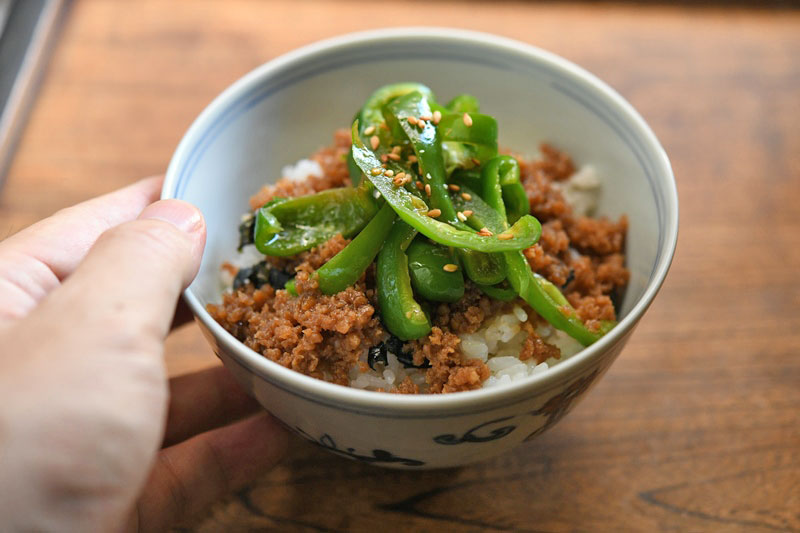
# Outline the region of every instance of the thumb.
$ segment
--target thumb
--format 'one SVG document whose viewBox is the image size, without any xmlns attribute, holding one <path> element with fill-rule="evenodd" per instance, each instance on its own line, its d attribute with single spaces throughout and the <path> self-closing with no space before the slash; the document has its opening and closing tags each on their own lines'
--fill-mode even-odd
<svg viewBox="0 0 800 533">
<path fill-rule="evenodd" d="M 114 347 L 161 354 L 161 342 L 167 334 L 180 292 L 191 282 L 198 270 L 205 242 L 206 230 L 202 215 L 194 206 L 179 200 L 163 200 L 146 207 L 136 220 L 119 225 L 102 234 L 77 269 L 52 296 L 45 306 L 71 310 L 64 317 L 73 317 L 79 321 L 78 330 L 96 340 L 105 339 L 118 344 Z"/>
</svg>

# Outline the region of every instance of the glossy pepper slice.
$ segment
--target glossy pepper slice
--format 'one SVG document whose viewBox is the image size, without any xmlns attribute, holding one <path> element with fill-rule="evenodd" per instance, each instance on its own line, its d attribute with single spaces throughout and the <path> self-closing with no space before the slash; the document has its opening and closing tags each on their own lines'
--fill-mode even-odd
<svg viewBox="0 0 800 533">
<path fill-rule="evenodd" d="M 434 95 L 430 88 L 422 84 L 413 82 L 403 82 L 384 86 L 374 91 L 367 100 L 358 115 L 358 119 L 360 124 L 360 129 L 359 133 L 363 135 L 363 131 L 368 127 L 373 126 L 377 128 L 384 119 L 383 114 L 383 107 L 391 100 L 412 92 L 416 92 L 422 95 L 429 101 L 435 101 Z"/>
<path fill-rule="evenodd" d="M 556 286 L 538 274 L 533 273 L 527 260 L 521 251 L 504 252 L 507 280 L 516 293 L 553 326 L 565 332 L 585 346 L 595 342 L 614 326 L 615 322 L 603 322 L 597 330 L 591 330 L 581 321 L 576 312 Z M 457 207 L 473 211 L 467 222 L 474 226 L 486 227 L 497 234 L 506 231 L 507 223 L 499 213 L 466 187 L 461 188 L 472 195 L 469 201 L 460 196 L 454 197 L 454 203 Z"/>
<path fill-rule="evenodd" d="M 462 94 L 456 96 L 444 106 L 449 110 L 456 113 L 465 113 L 463 112 L 476 113 L 479 111 L 479 102 L 477 98 L 469 94 Z"/>
<path fill-rule="evenodd" d="M 525 190 L 520 181 L 520 172 L 519 165 L 516 159 L 510 156 L 502 155 L 489 160 L 483 168 L 481 176 L 481 194 L 482 198 L 512 224 L 522 216 L 530 213 L 530 204 Z"/>
<path fill-rule="evenodd" d="M 516 292 L 511 288 L 500 287 L 495 285 L 477 285 L 480 290 L 490 297 L 496 300 L 508 302 L 515 300 L 518 296 Z"/>
<path fill-rule="evenodd" d="M 378 255 L 376 275 L 377 289 L 382 321 L 390 332 L 402 340 L 418 339 L 430 333 L 431 325 L 426 315 L 414 298 L 408 267 L 408 258 L 405 252 L 417 233 L 415 229 L 397 218 L 394 223 L 387 239 Z"/>
<path fill-rule="evenodd" d="M 352 131 L 353 137 L 352 153 L 355 161 L 375 187 L 392 207 L 400 218 L 430 239 L 447 246 L 471 249 L 484 252 L 495 252 L 526 249 L 537 241 L 541 233 L 541 225 L 533 216 L 524 216 L 505 232 L 511 237 L 502 239 L 495 236 L 481 236 L 469 230 L 460 230 L 449 224 L 442 222 L 426 215 L 429 209 L 426 203 L 403 188 L 394 186 L 391 179 L 381 173 L 381 162 L 370 149 L 366 147 L 358 135 L 358 125 L 354 122 Z"/>
<path fill-rule="evenodd" d="M 432 111 L 428 99 L 419 92 L 414 91 L 390 101 L 384 108 L 384 116 L 389 127 L 396 132 L 401 132 L 411 142 L 418 160 L 419 170 L 423 183 L 430 186 L 430 204 L 433 208 L 442 210 L 439 219 L 455 225 L 460 224 L 447 192 L 446 179 L 443 154 L 436 126 L 432 122 L 424 121 L 420 124 L 416 119 L 426 116 L 432 116 Z"/>
<path fill-rule="evenodd" d="M 359 232 L 377 212 L 379 204 L 366 187 L 330 189 L 310 195 L 270 202 L 258 210 L 256 216 L 254 245 L 262 254 L 273 256 L 291 256 L 319 245 L 340 233 L 347 238 Z"/>
<path fill-rule="evenodd" d="M 484 253 L 471 250 L 459 249 L 458 254 L 467 277 L 475 283 L 483 285 L 493 285 L 501 282 L 506 278 L 504 260 L 502 254 L 496 253 Z"/>
<path fill-rule="evenodd" d="M 463 169 L 467 170 L 479 167 L 498 155 L 497 139 L 498 129 L 496 120 L 491 116 L 475 113 L 469 113 L 469 126 L 465 121 L 464 114 L 445 113 L 437 126 L 440 133 L 442 148 L 445 158 L 445 167 L 448 175 L 457 169 Z"/>
<path fill-rule="evenodd" d="M 465 289 L 464 279 L 455 256 L 450 249 L 430 242 L 425 238 L 417 238 L 412 242 L 407 251 L 411 283 L 415 293 L 427 300 L 443 302 L 456 302 L 463 297 Z"/>
<path fill-rule="evenodd" d="M 390 205 L 384 204 L 383 206 L 362 231 L 343 249 L 317 270 L 316 274 L 320 291 L 324 294 L 335 294 L 354 284 L 373 261 L 378 253 L 387 237 L 396 216 Z"/>
</svg>

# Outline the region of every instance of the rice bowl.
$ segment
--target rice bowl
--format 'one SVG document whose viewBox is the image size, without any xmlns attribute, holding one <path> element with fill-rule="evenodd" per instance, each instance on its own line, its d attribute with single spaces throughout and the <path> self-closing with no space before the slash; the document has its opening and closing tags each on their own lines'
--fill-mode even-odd
<svg viewBox="0 0 800 533">
<path fill-rule="evenodd" d="M 503 453 L 550 428 L 577 403 L 613 363 L 664 281 L 676 246 L 678 217 L 677 194 L 669 162 L 655 135 L 630 104 L 592 74 L 548 52 L 512 40 L 485 34 L 438 28 L 399 28 L 349 35 L 312 45 L 271 61 L 235 83 L 204 110 L 181 141 L 168 170 L 162 197 L 183 199 L 200 207 L 208 224 L 208 240 L 200 272 L 184 295 L 211 347 L 243 387 L 288 427 L 336 454 L 376 465 L 397 468 L 436 468 L 466 464 Z M 236 255 L 235 230 L 249 196 L 263 184 L 264 170 L 307 157 L 309 149 L 329 143 L 330 132 L 348 122 L 362 95 L 371 91 L 375 80 L 424 79 L 448 95 L 466 87 L 486 98 L 485 104 L 504 125 L 502 145 L 523 148 L 548 140 L 594 168 L 602 183 L 596 211 L 614 217 L 627 213 L 630 223 L 626 241 L 626 265 L 632 276 L 619 305 L 619 324 L 598 342 L 547 370 L 500 387 L 487 387 L 458 394 L 424 395 L 380 394 L 332 384 L 287 369 L 250 350 L 213 320 L 204 307 L 220 300 L 220 264 Z M 350 91 L 330 91 L 331 86 L 348 86 Z M 312 131 L 302 126 L 312 122 L 320 126 Z M 523 106 L 510 106 L 508 102 L 528 102 Z M 499 74 L 509 83 L 496 84 Z"/>
</svg>

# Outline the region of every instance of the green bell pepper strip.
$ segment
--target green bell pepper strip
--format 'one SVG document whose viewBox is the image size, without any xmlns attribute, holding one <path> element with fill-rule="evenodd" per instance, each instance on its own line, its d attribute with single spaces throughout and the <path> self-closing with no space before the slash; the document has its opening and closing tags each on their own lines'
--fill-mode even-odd
<svg viewBox="0 0 800 533">
<path fill-rule="evenodd" d="M 385 240 L 392 226 L 392 222 L 396 217 L 394 210 L 385 202 L 384 205 L 360 233 L 343 249 L 316 271 L 319 288 L 323 294 L 335 294 L 354 284 L 374 260 Z"/>
<path fill-rule="evenodd" d="M 479 102 L 477 98 L 468 94 L 462 94 L 453 98 L 445 107 L 452 112 L 461 113 L 467 112 L 470 113 L 477 113 L 479 110 Z"/>
<path fill-rule="evenodd" d="M 296 289 L 296 282 L 295 278 L 291 278 L 285 285 L 284 288 L 291 296 L 296 297 L 298 296 L 298 293 Z"/>
<path fill-rule="evenodd" d="M 382 174 L 372 175 L 372 169 L 381 169 L 381 162 L 372 151 L 365 146 L 358 134 L 358 125 L 356 121 L 352 129 L 353 143 L 352 150 L 355 161 L 370 181 L 392 207 L 400 218 L 430 239 L 446 246 L 471 249 L 483 252 L 498 252 L 524 249 L 534 244 L 541 234 L 541 224 L 531 215 L 521 217 L 506 233 L 513 237 L 509 239 L 499 239 L 496 235 L 485 237 L 479 236 L 471 230 L 460 230 L 451 225 L 427 216 L 428 207 L 425 202 L 404 188 L 394 186 L 391 179 Z"/>
<path fill-rule="evenodd" d="M 487 161 L 497 156 L 498 150 L 497 141 L 498 131 L 497 122 L 493 117 L 476 113 L 470 114 L 472 125 L 468 126 L 464 123 L 463 114 L 448 113 L 443 115 L 438 125 L 442 148 L 445 158 L 445 167 L 448 175 L 457 169 L 470 169 L 481 166 Z"/>
<path fill-rule="evenodd" d="M 408 122 L 409 117 L 431 116 L 432 112 L 428 99 L 419 92 L 415 91 L 396 98 L 388 103 L 384 108 L 384 116 L 389 127 L 394 130 L 400 130 L 411 143 L 417 157 L 420 173 L 423 183 L 431 186 L 430 203 L 433 208 L 440 209 L 442 213 L 440 219 L 457 226 L 459 222 L 447 192 L 446 177 L 441 145 L 436 126 L 430 122 L 425 122 L 422 128 Z"/>
<path fill-rule="evenodd" d="M 519 165 L 516 159 L 507 155 L 500 155 L 487 162 L 482 171 L 482 198 L 499 212 L 512 224 L 522 216 L 530 213 L 530 203 L 524 188 L 521 183 Z"/>
<path fill-rule="evenodd" d="M 367 187 L 330 189 L 318 193 L 275 202 L 271 202 L 258 210 L 256 216 L 254 245 L 262 254 L 273 256 L 291 256 L 319 245 L 340 233 L 347 238 L 359 232 L 378 211 L 379 204 Z"/>
<path fill-rule="evenodd" d="M 405 252 L 417 233 L 415 229 L 398 218 L 392 226 L 391 230 L 378 255 L 376 277 L 379 304 L 383 323 L 392 334 L 405 341 L 420 338 L 430 333 L 431 329 L 430 321 L 421 307 L 414 298 L 408 267 L 408 258 Z"/>
<path fill-rule="evenodd" d="M 464 122 L 463 114 L 448 113 L 443 115 L 438 125 L 438 128 L 442 139 L 447 141 L 460 142 L 487 146 L 493 148 L 496 156 L 497 148 L 498 127 L 496 119 L 488 115 L 476 113 L 469 113 L 472 120 L 472 126 L 467 126 Z"/>
<path fill-rule="evenodd" d="M 486 285 L 493 285 L 502 282 L 506 277 L 505 270 L 505 266 L 502 254 L 492 253 L 484 253 L 463 249 L 459 249 L 457 252 L 468 278 L 477 284 Z"/>
<path fill-rule="evenodd" d="M 452 272 L 444 270 L 445 265 L 458 263 L 450 249 L 431 243 L 427 238 L 416 238 L 407 249 L 408 264 L 412 287 L 416 294 L 427 300 L 445 302 L 456 302 L 463 297 L 465 289 L 464 279 L 460 269 Z"/>
<path fill-rule="evenodd" d="M 360 169 L 356 164 L 352 156 L 352 152 L 348 152 L 346 159 L 346 163 L 353 187 L 359 186 L 363 178 L 363 174 Z"/>
<path fill-rule="evenodd" d="M 588 329 L 579 318 L 576 312 L 556 286 L 531 270 L 530 266 L 522 251 L 504 252 L 507 280 L 516 293 L 553 326 L 565 332 L 586 347 L 596 341 L 616 324 L 610 321 L 603 322 L 597 330 Z M 472 194 L 471 200 L 467 201 L 460 195 L 454 197 L 453 202 L 457 207 L 474 211 L 467 221 L 472 226 L 486 227 L 496 233 L 505 231 L 508 226 L 500 214 L 485 202 L 477 194 Z M 461 189 L 471 193 L 467 187 Z"/>
<path fill-rule="evenodd" d="M 512 301 L 519 297 L 518 295 L 513 289 L 509 288 L 499 287 L 492 285 L 484 285 L 476 284 L 477 287 L 488 296 L 496 300 L 508 302 Z"/>
<path fill-rule="evenodd" d="M 481 198 L 511 223 L 515 222 L 522 216 L 530 213 L 530 207 L 527 195 L 520 181 L 520 175 L 519 164 L 515 158 L 506 155 L 496 157 L 487 162 L 482 171 L 481 188 Z"/>
<path fill-rule="evenodd" d="M 577 315 L 577 313 L 556 286 L 541 276 L 532 272 L 528 263 L 522 252 L 508 252 L 506 258 L 508 281 L 517 293 L 543 317 L 553 326 L 565 332 L 585 346 L 589 345 L 595 342 L 617 324 L 612 321 L 603 321 L 597 330 L 592 330 L 586 327 Z"/>
<path fill-rule="evenodd" d="M 370 126 L 378 126 L 384 119 L 382 109 L 391 100 L 400 96 L 413 92 L 417 92 L 424 96 L 428 101 L 435 101 L 434 95 L 430 88 L 424 85 L 413 82 L 402 82 L 381 87 L 373 92 L 365 103 L 357 117 L 360 124 L 359 134 L 363 135 L 363 131 Z"/>
</svg>

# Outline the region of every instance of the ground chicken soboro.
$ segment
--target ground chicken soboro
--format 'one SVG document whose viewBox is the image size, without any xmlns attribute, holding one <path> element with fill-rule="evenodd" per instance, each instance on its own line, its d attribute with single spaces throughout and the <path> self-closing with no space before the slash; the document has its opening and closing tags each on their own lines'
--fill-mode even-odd
<svg viewBox="0 0 800 533">
<path fill-rule="evenodd" d="M 267 285 L 256 289 L 251 283 L 224 295 L 222 305 L 208 305 L 208 310 L 219 323 L 251 349 L 284 366 L 311 376 L 347 386 L 352 367 L 369 368 L 359 360 L 368 349 L 387 338 L 388 334 L 380 322 L 374 279 L 375 269 L 372 265 L 355 285 L 337 294 L 328 296 L 319 292 L 313 273 L 347 244 L 347 239 L 337 236 L 321 246 L 292 258 L 267 258 L 268 264 L 296 276 L 297 298 Z M 568 155 L 548 145 L 541 145 L 541 159 L 530 161 L 519 157 L 522 182 L 530 199 L 531 213 L 543 223 L 541 241 L 523 252 L 534 270 L 561 288 L 581 319 L 590 327 L 602 321 L 615 319 L 614 307 L 610 296 L 627 284 L 629 277 L 623 254 L 627 220 L 624 216 L 616 221 L 575 216 L 559 190 L 559 184 L 575 173 L 575 166 Z M 427 337 L 406 344 L 416 366 L 430 364 L 425 376 L 428 392 L 442 393 L 478 389 L 490 374 L 487 365 L 478 359 L 466 359 L 460 351 L 460 334 L 476 332 L 488 318 L 511 309 L 511 304 L 489 299 L 473 285 L 468 283 L 464 298 L 455 304 L 439 304 L 432 311 L 433 330 Z M 323 168 L 322 176 L 300 181 L 285 179 L 263 188 L 251 198 L 251 208 L 256 209 L 276 196 L 297 196 L 348 185 L 350 180 L 344 157 L 350 149 L 350 133 L 342 129 L 335 134 L 333 144 L 311 156 Z M 528 335 L 519 355 L 520 360 L 533 359 L 538 363 L 560 355 L 558 348 L 545 342 L 536 334 L 535 325 L 541 319 L 525 304 L 529 319 L 521 326 Z M 420 387 L 407 378 L 392 388 L 390 392 L 419 393 Z"/>
</svg>

